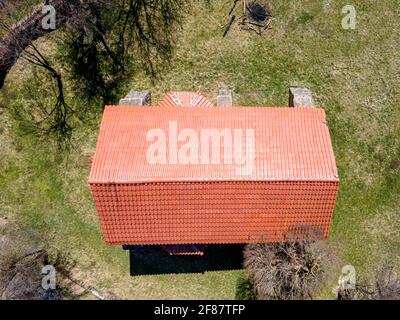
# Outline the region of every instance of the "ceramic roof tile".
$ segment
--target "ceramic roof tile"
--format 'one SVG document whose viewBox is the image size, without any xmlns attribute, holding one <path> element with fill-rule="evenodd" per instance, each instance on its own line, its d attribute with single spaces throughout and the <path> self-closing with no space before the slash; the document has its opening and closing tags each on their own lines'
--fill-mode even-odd
<svg viewBox="0 0 400 320">
<path fill-rule="evenodd" d="M 89 180 L 92 183 L 107 183 L 171 181 L 272 181 L 276 180 L 293 181 L 309 180 L 316 181 L 338 181 L 338 175 L 324 110 L 316 108 L 300 108 L 237 107 L 209 108 L 145 107 L 106 106 L 101 124 L 98 141 Z M 165 134 L 166 150 L 166 163 L 149 163 L 146 155 L 152 142 L 147 137 L 154 129 L 160 130 Z M 198 147 L 197 158 L 188 164 L 184 164 L 177 155 L 180 149 L 188 140 L 176 142 L 178 136 L 188 129 Z M 212 134 L 220 141 L 219 152 L 213 150 L 213 138 L 209 138 L 209 145 L 202 144 L 201 140 L 204 129 L 218 129 Z M 215 154 L 220 157 L 220 161 L 213 162 Z M 202 156 L 210 158 L 202 164 Z M 175 142 L 177 147 L 169 149 Z"/>
<path fill-rule="evenodd" d="M 288 237 L 307 238 L 310 230 L 314 230 L 318 239 L 325 239 L 328 235 L 339 185 L 335 161 L 324 111 L 320 109 L 272 108 L 262 107 L 186 108 L 192 106 L 211 106 L 202 98 L 196 98 L 199 104 L 191 103 L 196 94 L 179 93 L 179 105 L 169 94 L 158 107 L 123 107 L 109 106 L 105 109 L 89 180 L 99 216 L 105 241 L 109 244 L 159 244 L 163 245 L 229 243 L 245 243 L 286 241 Z M 153 140 L 147 138 L 149 133 L 164 133 L 168 161 L 153 164 L 146 155 Z M 225 133 L 214 151 L 209 145 L 200 143 L 203 129 L 212 129 L 214 136 Z M 191 138 L 191 154 L 200 156 L 191 158 L 192 163 L 186 164 L 177 154 L 188 140 L 176 138 L 180 135 Z M 172 247 L 177 249 L 176 254 L 189 253 L 188 247 Z M 247 129 L 250 139 L 245 140 Z"/>
</svg>

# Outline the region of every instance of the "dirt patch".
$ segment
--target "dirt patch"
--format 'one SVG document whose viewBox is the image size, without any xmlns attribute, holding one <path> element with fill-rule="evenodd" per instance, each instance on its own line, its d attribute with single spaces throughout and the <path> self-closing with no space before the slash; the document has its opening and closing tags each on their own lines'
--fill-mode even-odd
<svg viewBox="0 0 400 320">
<path fill-rule="evenodd" d="M 42 286 L 42 269 L 47 263 L 48 256 L 46 251 L 34 248 L 23 243 L 16 238 L 4 235 L 0 239 L 0 299 L 27 299 L 31 300 L 58 299 L 62 299 L 55 290 L 44 290 Z"/>
<path fill-rule="evenodd" d="M 3 227 L 5 227 L 9 222 L 8 218 L 6 217 L 0 217 L 0 228 Z"/>
<path fill-rule="evenodd" d="M 42 282 L 42 276 L 41 272 L 43 267 L 47 264 L 47 253 L 42 250 L 29 253 L 26 255 L 21 257 L 17 257 L 13 260 L 9 260 L 3 263 L 2 270 L 0 277 L 0 299 L 18 299 L 41 300 L 60 300 L 61 298 L 55 290 L 44 290 L 41 284 Z"/>
<path fill-rule="evenodd" d="M 394 159 L 396 160 L 392 160 L 390 166 L 392 170 L 398 170 L 396 169 L 400 168 L 400 160 Z"/>
<path fill-rule="evenodd" d="M 93 158 L 93 154 L 84 154 L 80 156 L 78 160 L 78 166 L 81 168 L 86 168 L 86 169 L 91 167 L 92 162 Z"/>
</svg>

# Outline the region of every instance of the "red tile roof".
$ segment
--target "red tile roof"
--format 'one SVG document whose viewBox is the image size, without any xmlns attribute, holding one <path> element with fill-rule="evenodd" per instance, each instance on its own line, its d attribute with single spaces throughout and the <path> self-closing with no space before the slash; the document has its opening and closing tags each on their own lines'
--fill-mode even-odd
<svg viewBox="0 0 400 320">
<path fill-rule="evenodd" d="M 89 179 L 90 183 L 121 183 L 191 181 L 338 181 L 338 175 L 328 129 L 324 109 L 304 108 L 232 107 L 216 108 L 140 107 L 106 106 L 102 121 L 96 150 Z M 241 172 L 238 164 L 227 165 L 224 161 L 224 151 L 221 150 L 221 161 L 217 164 L 189 164 L 185 165 L 168 161 L 164 164 L 155 165 L 148 162 L 146 156 L 150 143 L 146 138 L 148 131 L 158 128 L 167 134 L 167 150 L 169 133 L 176 124 L 177 130 L 191 128 L 200 136 L 202 129 L 232 129 L 232 137 L 235 129 L 242 129 L 242 146 L 244 150 L 246 130 L 254 130 L 254 164 L 251 172 Z M 223 148 L 223 139 L 221 139 L 221 149 Z"/>
<path fill-rule="evenodd" d="M 205 97 L 199 92 L 170 92 L 161 101 L 159 105 L 164 107 L 168 106 L 187 107 L 213 107 L 214 105 Z"/>
<path fill-rule="evenodd" d="M 109 106 L 105 108 L 89 180 L 98 211 L 105 240 L 108 244 L 194 244 L 267 242 L 284 241 L 290 235 L 296 235 L 300 238 L 306 237 L 305 230 L 318 230 L 318 238 L 327 238 L 330 227 L 339 181 L 324 111 L 320 109 L 272 108 L 263 107 L 183 108 L 166 106 L 140 107 Z M 170 133 L 172 124 L 180 132 L 188 128 L 192 136 L 200 138 L 202 129 L 236 130 L 250 131 L 254 143 L 248 143 L 242 135 L 242 148 L 254 157 L 250 170 L 245 171 L 234 161 L 252 158 L 239 153 L 239 157 L 225 164 L 226 139 L 221 139 L 218 150 L 221 157 L 219 163 L 198 164 L 182 164 L 179 158 L 174 164 L 150 164 L 146 155 L 150 142 L 145 138 L 149 131 L 156 129 L 165 133 L 166 143 L 177 140 Z M 186 143 L 180 140 L 176 146 Z M 233 145 L 226 150 L 232 151 Z M 212 153 L 207 156 L 212 160 Z"/>
<path fill-rule="evenodd" d="M 198 244 L 272 242 L 283 241 L 290 235 L 302 237 L 304 228 L 318 231 L 318 239 L 324 239 L 328 236 L 338 187 L 338 182 L 216 182 L 205 183 L 126 184 L 122 185 L 93 184 L 91 188 L 97 207 L 105 240 L 108 244 Z"/>
</svg>

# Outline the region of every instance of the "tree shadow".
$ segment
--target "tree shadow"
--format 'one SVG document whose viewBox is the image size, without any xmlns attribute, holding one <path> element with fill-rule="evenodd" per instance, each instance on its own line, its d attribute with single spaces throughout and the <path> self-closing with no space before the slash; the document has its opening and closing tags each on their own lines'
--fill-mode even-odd
<svg viewBox="0 0 400 320">
<path fill-rule="evenodd" d="M 123 249 L 129 250 L 130 262 L 130 272 L 131 276 L 163 274 L 196 273 L 203 273 L 209 271 L 234 270 L 242 269 L 243 255 L 243 245 L 209 245 L 205 251 L 204 256 L 192 255 L 172 256 L 167 253 L 159 246 L 128 246 Z"/>
</svg>

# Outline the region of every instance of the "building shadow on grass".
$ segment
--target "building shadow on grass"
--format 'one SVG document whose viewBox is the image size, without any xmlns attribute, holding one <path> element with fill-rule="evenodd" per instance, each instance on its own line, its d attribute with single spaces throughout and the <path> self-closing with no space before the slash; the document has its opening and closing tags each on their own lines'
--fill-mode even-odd
<svg viewBox="0 0 400 320">
<path fill-rule="evenodd" d="M 242 269 L 243 255 L 243 245 L 209 245 L 205 251 L 203 256 L 194 255 L 172 256 L 165 252 L 161 247 L 157 246 L 125 247 L 126 250 L 129 250 L 130 262 L 130 272 L 131 276 L 163 274 L 196 273 L 203 273 L 209 271 L 235 270 Z"/>
</svg>

